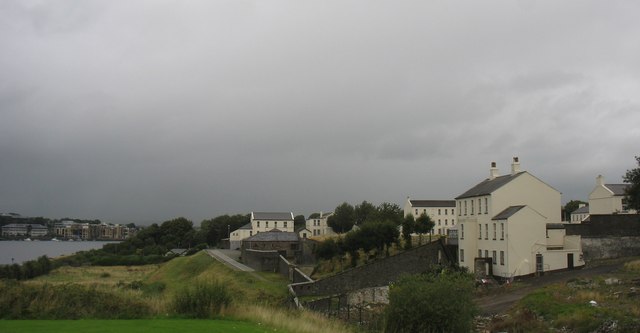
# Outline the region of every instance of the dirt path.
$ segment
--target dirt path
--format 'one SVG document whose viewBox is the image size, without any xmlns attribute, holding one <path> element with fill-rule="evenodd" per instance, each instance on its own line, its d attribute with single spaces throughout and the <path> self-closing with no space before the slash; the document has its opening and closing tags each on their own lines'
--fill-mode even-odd
<svg viewBox="0 0 640 333">
<path fill-rule="evenodd" d="M 612 273 L 618 270 L 623 266 L 625 262 L 618 262 L 610 264 L 600 265 L 592 267 L 586 267 L 582 269 L 555 273 L 551 273 L 541 277 L 527 278 L 522 281 L 531 285 L 498 294 L 485 296 L 476 299 L 476 302 L 480 308 L 483 315 L 500 314 L 505 312 L 511 308 L 515 303 L 530 293 L 538 289 L 550 284 L 565 282 L 573 278 L 582 277 L 590 277 Z"/>
</svg>

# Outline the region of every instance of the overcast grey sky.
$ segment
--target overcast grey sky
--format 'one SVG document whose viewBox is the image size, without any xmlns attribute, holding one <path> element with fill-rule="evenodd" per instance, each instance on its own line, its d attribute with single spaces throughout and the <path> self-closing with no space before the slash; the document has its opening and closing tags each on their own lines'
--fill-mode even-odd
<svg viewBox="0 0 640 333">
<path fill-rule="evenodd" d="M 0 4 L 0 210 L 31 216 L 94 218 L 110 222 L 159 222 L 182 215 L 198 224 L 203 218 L 254 211 L 290 211 L 303 215 L 332 209 L 342 202 L 393 202 L 402 205 L 407 196 L 418 199 L 452 199 L 488 176 L 489 162 L 496 161 L 503 174 L 509 172 L 511 156 L 519 156 L 524 168 L 562 192 L 564 201 L 587 198 L 599 173 L 608 183 L 618 183 L 640 153 L 640 1 L 253 1 L 88 1 L 48 1 L 2 0 Z"/>
</svg>

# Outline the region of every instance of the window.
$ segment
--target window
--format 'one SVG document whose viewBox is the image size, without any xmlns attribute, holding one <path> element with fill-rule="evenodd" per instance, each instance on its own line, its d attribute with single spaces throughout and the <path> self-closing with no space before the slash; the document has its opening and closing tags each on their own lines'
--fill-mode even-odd
<svg viewBox="0 0 640 333">
<path fill-rule="evenodd" d="M 446 209 L 444 211 L 446 216 L 447 214 L 448 216 L 448 210 Z"/>
<path fill-rule="evenodd" d="M 461 235 L 460 239 L 464 239 L 464 224 L 459 225 L 461 226 Z"/>
<path fill-rule="evenodd" d="M 504 223 L 499 224 L 501 225 L 501 236 L 500 240 L 504 240 Z"/>
<path fill-rule="evenodd" d="M 438 215 L 441 215 L 441 209 L 438 209 Z"/>
<path fill-rule="evenodd" d="M 489 256 L 489 254 L 488 250 L 485 250 L 485 258 L 488 258 Z"/>
<path fill-rule="evenodd" d="M 259 229 L 260 225 L 260 221 L 257 221 L 257 226 Z"/>
<path fill-rule="evenodd" d="M 464 262 L 464 249 L 460 249 L 459 252 L 460 250 L 460 262 Z"/>
<path fill-rule="evenodd" d="M 287 223 L 285 220 L 284 224 L 284 228 L 287 228 Z"/>
<path fill-rule="evenodd" d="M 442 225 L 441 224 L 441 220 L 439 218 L 438 220 L 438 226 Z"/>
<path fill-rule="evenodd" d="M 504 251 L 500 251 L 500 265 L 504 265 Z"/>
<path fill-rule="evenodd" d="M 478 239 L 482 239 L 482 224 L 478 224 L 479 228 L 479 230 Z"/>
<path fill-rule="evenodd" d="M 478 257 L 481 258 L 482 256 L 482 251 L 480 248 L 478 251 Z"/>
<path fill-rule="evenodd" d="M 274 227 L 277 228 L 277 221 L 274 222 Z"/>
<path fill-rule="evenodd" d="M 448 224 L 448 219 L 445 219 L 445 226 L 449 225 Z"/>
<path fill-rule="evenodd" d="M 478 214 L 479 216 L 482 212 L 480 211 L 482 211 L 481 206 L 481 200 L 482 199 L 478 198 Z"/>
<path fill-rule="evenodd" d="M 462 203 L 459 201 L 456 203 L 458 211 L 458 216 L 461 216 L 461 207 Z"/>
<path fill-rule="evenodd" d="M 266 226 L 264 227 L 269 228 L 269 223 L 267 220 L 265 223 Z"/>
<path fill-rule="evenodd" d="M 253 233 L 250 229 L 249 233 L 251 237 L 253 234 Z"/>
<path fill-rule="evenodd" d="M 492 259 L 493 265 L 497 265 L 497 252 L 498 251 L 494 250 L 492 252 Z"/>
<path fill-rule="evenodd" d="M 493 240 L 496 240 L 497 234 L 497 232 L 496 223 L 493 223 Z"/>
<path fill-rule="evenodd" d="M 418 209 L 415 209 L 415 215 L 418 215 Z"/>
<path fill-rule="evenodd" d="M 467 202 L 465 199 L 464 204 L 464 214 L 466 217 L 467 213 Z"/>
<path fill-rule="evenodd" d="M 488 198 L 485 197 L 484 199 L 485 209 L 485 214 L 488 214 Z"/>
<path fill-rule="evenodd" d="M 471 215 L 474 215 L 474 200 L 471 200 Z"/>
<path fill-rule="evenodd" d="M 488 224 L 485 224 L 485 240 L 488 240 L 488 236 L 489 232 Z"/>
<path fill-rule="evenodd" d="M 451 215 L 454 215 L 454 209 L 451 209 Z"/>
</svg>

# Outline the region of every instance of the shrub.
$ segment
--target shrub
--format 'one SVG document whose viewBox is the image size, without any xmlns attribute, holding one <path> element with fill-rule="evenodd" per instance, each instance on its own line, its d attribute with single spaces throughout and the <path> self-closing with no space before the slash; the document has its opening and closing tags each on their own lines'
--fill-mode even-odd
<svg viewBox="0 0 640 333">
<path fill-rule="evenodd" d="M 440 272 L 436 271 L 419 275 L 406 276 L 390 287 L 389 298 L 390 303 L 386 310 L 385 322 L 385 332 L 401 333 L 408 332 L 462 332 L 466 333 L 471 331 L 473 319 L 476 311 L 472 296 L 474 282 L 472 277 L 465 272 L 444 270 Z"/>
<path fill-rule="evenodd" d="M 219 314 L 225 308 L 229 306 L 232 300 L 230 295 L 222 283 L 215 281 L 210 282 L 199 282 L 194 286 L 186 288 L 175 295 L 173 302 L 173 310 L 178 314 L 193 318 L 209 318 Z"/>
</svg>

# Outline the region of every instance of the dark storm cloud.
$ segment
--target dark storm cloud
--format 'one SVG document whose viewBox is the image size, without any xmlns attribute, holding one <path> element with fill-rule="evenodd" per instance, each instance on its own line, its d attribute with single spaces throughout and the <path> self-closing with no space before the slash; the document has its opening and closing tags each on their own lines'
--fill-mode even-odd
<svg viewBox="0 0 640 333">
<path fill-rule="evenodd" d="M 638 3 L 630 1 L 611 3 L 569 1 L 558 3 L 488 1 L 450 3 L 359 1 L 298 2 L 218 1 L 67 1 L 63 2 L 3 1 L 0 5 L 0 119 L 0 180 L 4 189 L 0 195 L 0 210 L 55 217 L 72 216 L 116 221 L 159 221 L 181 215 L 199 220 L 226 213 L 244 213 L 254 210 L 289 210 L 302 214 L 331 209 L 343 201 L 402 202 L 407 195 L 418 198 L 452 198 L 487 176 L 489 162 L 494 161 L 507 173 L 511 156 L 520 156 L 523 166 L 564 193 L 563 200 L 586 199 L 597 174 L 604 174 L 609 182 L 618 182 L 637 154 L 640 118 L 639 81 Z"/>
</svg>

